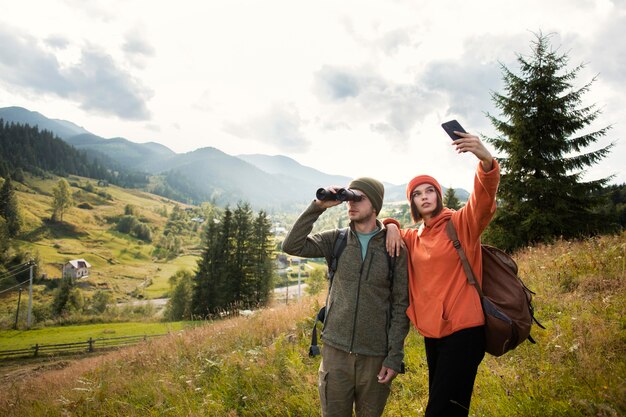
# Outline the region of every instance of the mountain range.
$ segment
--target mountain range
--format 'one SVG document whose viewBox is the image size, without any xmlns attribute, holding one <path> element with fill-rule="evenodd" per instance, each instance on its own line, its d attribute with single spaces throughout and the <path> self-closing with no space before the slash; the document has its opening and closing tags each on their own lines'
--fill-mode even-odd
<svg viewBox="0 0 626 417">
<path fill-rule="evenodd" d="M 21 107 L 0 107 L 0 118 L 6 122 L 25 124 L 49 131 L 77 149 L 90 153 L 130 170 L 144 172 L 154 176 L 163 176 L 172 184 L 182 184 L 193 200 L 210 201 L 219 205 L 234 205 L 241 201 L 248 201 L 254 209 L 290 211 L 295 207 L 299 209 L 314 197 L 315 189 L 332 184 L 348 184 L 350 177 L 328 174 L 303 165 L 286 156 L 253 154 L 230 155 L 212 147 L 199 148 L 191 152 L 179 154 L 165 146 L 154 142 L 138 143 L 119 137 L 107 139 L 94 134 L 70 121 L 48 118 L 41 114 Z M 404 201 L 406 184 L 397 185 L 385 183 L 385 202 Z M 467 200 L 468 192 L 462 189 L 455 189 L 456 196 L 461 200 Z"/>
</svg>

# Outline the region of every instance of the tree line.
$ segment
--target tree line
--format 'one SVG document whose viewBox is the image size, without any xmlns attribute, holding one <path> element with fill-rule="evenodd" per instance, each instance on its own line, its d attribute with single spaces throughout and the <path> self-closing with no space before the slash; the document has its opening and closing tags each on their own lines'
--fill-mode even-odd
<svg viewBox="0 0 626 417">
<path fill-rule="evenodd" d="M 55 136 L 52 132 L 27 125 L 13 122 L 9 123 L 0 118 L 0 176 L 5 178 L 9 176 L 18 181 L 22 181 L 24 171 L 40 176 L 45 176 L 51 173 L 65 177 L 70 174 L 108 181 L 114 184 L 126 187 L 138 187 L 145 186 L 148 182 L 148 175 L 144 173 L 132 172 L 120 168 L 103 155 L 93 156 L 93 153 L 87 153 L 77 149 Z"/>
</svg>

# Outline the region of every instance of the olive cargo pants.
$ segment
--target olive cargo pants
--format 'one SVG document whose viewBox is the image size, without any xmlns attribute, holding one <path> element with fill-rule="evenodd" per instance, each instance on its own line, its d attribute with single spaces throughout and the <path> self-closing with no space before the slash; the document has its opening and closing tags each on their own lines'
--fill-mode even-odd
<svg viewBox="0 0 626 417">
<path fill-rule="evenodd" d="M 319 370 L 318 387 L 321 401 L 322 415 L 326 417 L 351 417 L 354 407 L 357 417 L 377 417 L 382 414 L 388 397 L 390 393 L 390 384 L 382 384 L 378 382 L 377 377 L 385 357 L 352 354 L 339 350 L 325 344 L 322 348 L 322 359 Z"/>
</svg>

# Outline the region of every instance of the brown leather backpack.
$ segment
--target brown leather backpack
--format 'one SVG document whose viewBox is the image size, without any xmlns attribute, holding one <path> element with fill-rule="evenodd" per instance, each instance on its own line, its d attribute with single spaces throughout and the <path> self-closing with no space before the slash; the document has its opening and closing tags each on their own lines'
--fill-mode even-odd
<svg viewBox="0 0 626 417">
<path fill-rule="evenodd" d="M 534 308 L 532 304 L 532 297 L 535 293 L 526 287 L 518 275 L 518 266 L 512 258 L 500 249 L 487 245 L 481 244 L 483 273 L 482 280 L 482 288 L 478 283 L 459 240 L 454 225 L 450 219 L 446 227 L 447 233 L 459 255 L 469 283 L 475 287 L 480 297 L 485 319 L 486 352 L 494 356 L 500 356 L 516 347 L 527 339 L 532 343 L 536 343 L 530 334 L 533 321 L 542 329 L 546 329 L 534 318 Z"/>
</svg>

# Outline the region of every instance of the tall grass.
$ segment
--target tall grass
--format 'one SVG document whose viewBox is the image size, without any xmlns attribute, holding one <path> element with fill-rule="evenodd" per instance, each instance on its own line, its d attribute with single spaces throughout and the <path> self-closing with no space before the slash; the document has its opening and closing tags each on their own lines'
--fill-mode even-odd
<svg viewBox="0 0 626 417">
<path fill-rule="evenodd" d="M 319 416 L 316 382 L 319 359 L 307 357 L 312 317 L 323 297 L 258 312 L 252 316 L 214 322 L 195 329 L 110 354 L 69 363 L 62 369 L 35 372 L 21 380 L 3 380 L 0 391 L 0 415 L 37 416 Z M 470 416 L 626 416 L 626 276 L 625 272 L 626 234 L 573 242 L 565 241 L 529 248 L 516 254 L 522 278 L 535 292 L 536 314 L 548 330 L 532 329 L 537 345 L 526 343 L 501 358 L 486 357 L 479 371 Z M 422 338 L 412 329 L 406 343 L 407 373 L 396 378 L 385 416 L 422 416 L 427 399 L 427 374 Z"/>
</svg>

